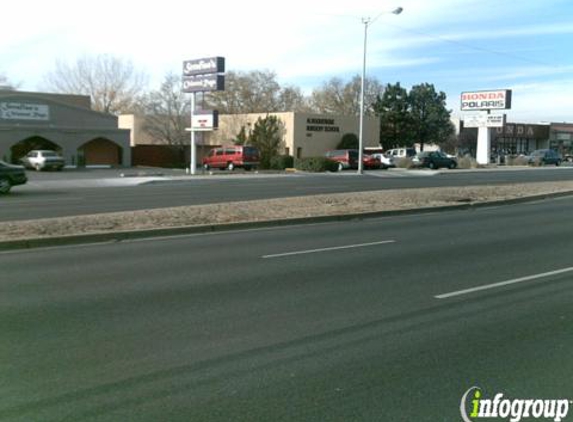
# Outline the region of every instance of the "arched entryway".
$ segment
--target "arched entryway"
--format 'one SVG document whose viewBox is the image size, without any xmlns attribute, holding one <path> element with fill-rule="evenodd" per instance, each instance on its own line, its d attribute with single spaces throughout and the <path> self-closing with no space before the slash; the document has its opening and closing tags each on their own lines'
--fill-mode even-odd
<svg viewBox="0 0 573 422">
<path fill-rule="evenodd" d="M 106 165 L 115 166 L 122 165 L 122 148 L 114 142 L 104 138 L 98 138 L 87 142 L 78 149 L 79 165 Z"/>
<path fill-rule="evenodd" d="M 10 149 L 10 162 L 14 164 L 19 164 L 21 158 L 25 156 L 29 151 L 34 150 L 50 150 L 55 151 L 59 154 L 63 153 L 62 152 L 62 148 L 55 143 L 43 137 L 35 136 L 36 137 L 31 137 L 21 141 L 13 145 Z"/>
</svg>

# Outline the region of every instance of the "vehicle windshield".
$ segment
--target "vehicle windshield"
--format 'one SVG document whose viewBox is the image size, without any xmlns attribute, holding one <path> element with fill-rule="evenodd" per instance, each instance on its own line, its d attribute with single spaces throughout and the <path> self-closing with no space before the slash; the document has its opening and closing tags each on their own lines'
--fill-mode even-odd
<svg viewBox="0 0 573 422">
<path fill-rule="evenodd" d="M 58 157 L 58 154 L 52 151 L 46 151 L 41 154 L 45 157 Z"/>
</svg>

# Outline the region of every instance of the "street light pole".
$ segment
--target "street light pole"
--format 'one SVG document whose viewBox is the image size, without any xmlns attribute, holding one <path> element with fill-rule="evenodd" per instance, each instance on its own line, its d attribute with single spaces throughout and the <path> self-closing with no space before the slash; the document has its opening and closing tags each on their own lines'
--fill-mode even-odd
<svg viewBox="0 0 573 422">
<path fill-rule="evenodd" d="M 363 18 L 362 21 L 364 28 L 363 60 L 361 82 L 359 128 L 359 140 L 358 163 L 358 174 L 363 174 L 363 147 L 364 125 L 364 114 L 365 88 L 366 68 L 367 46 L 367 37 L 368 27 L 378 19 L 384 12 L 382 12 L 373 19 L 367 18 Z M 391 13 L 397 15 L 403 12 L 403 7 L 399 7 L 390 12 Z"/>
</svg>

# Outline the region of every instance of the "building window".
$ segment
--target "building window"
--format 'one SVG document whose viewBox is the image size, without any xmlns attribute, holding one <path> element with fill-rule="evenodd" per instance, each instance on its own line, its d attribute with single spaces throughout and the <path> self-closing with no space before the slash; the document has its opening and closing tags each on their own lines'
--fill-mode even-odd
<svg viewBox="0 0 573 422">
<path fill-rule="evenodd" d="M 290 149 L 289 147 L 285 147 L 285 155 L 290 155 Z"/>
<path fill-rule="evenodd" d="M 297 147 L 296 157 L 299 159 L 302 158 L 302 147 Z"/>
</svg>

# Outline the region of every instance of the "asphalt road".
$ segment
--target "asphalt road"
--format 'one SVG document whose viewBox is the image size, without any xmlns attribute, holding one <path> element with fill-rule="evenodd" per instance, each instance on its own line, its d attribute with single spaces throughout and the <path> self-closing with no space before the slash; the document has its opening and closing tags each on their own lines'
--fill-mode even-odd
<svg viewBox="0 0 573 422">
<path fill-rule="evenodd" d="M 486 399 L 502 392 L 507 399 L 573 399 L 573 271 L 569 254 L 573 247 L 572 197 L 535 203 L 483 209 L 304 226 L 14 252 L 0 253 L 0 421 L 9 421 L 417 421 L 460 421 L 460 401 L 465 392 L 477 385 Z"/>
<path fill-rule="evenodd" d="M 0 198 L 0 221 L 9 221 L 122 211 L 128 211 L 167 207 L 310 195 L 326 193 L 337 193 L 389 189 L 502 184 L 507 183 L 524 183 L 540 181 L 573 180 L 573 167 L 550 168 L 503 171 L 486 170 L 477 172 L 466 171 L 437 173 L 429 171 L 400 172 L 388 171 L 375 171 L 359 177 L 353 173 L 316 175 L 258 176 L 237 175 L 231 178 L 209 177 L 160 182 L 156 181 L 140 185 L 115 187 L 113 183 L 130 183 L 130 178 L 103 179 L 98 181 L 99 172 L 30 173 L 32 179 L 29 185 L 14 188 L 11 194 Z M 106 187 L 95 187 L 100 183 Z"/>
</svg>

